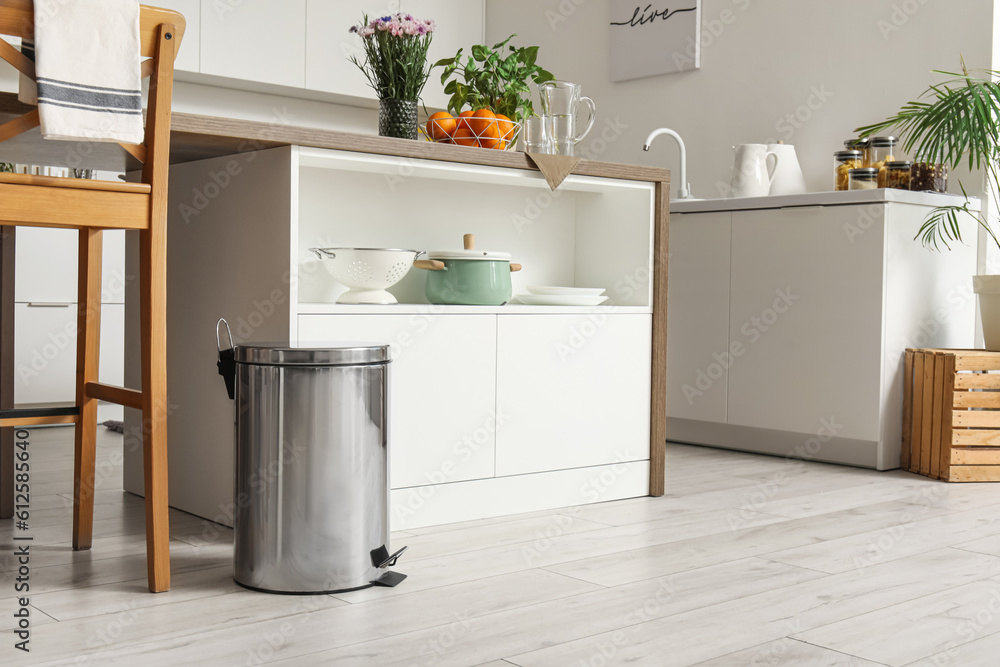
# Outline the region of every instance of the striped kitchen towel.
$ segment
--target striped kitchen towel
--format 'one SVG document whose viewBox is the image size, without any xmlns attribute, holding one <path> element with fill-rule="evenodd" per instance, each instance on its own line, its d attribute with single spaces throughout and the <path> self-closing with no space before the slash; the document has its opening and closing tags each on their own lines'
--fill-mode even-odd
<svg viewBox="0 0 1000 667">
<path fill-rule="evenodd" d="M 37 101 L 42 135 L 47 139 L 77 140 L 138 144 L 144 141 L 140 67 L 139 0 L 61 0 L 54 2 L 35 0 L 35 41 L 22 43 L 22 51 L 36 61 L 37 93 L 29 79 L 21 76 L 21 100 L 30 103 Z"/>
</svg>

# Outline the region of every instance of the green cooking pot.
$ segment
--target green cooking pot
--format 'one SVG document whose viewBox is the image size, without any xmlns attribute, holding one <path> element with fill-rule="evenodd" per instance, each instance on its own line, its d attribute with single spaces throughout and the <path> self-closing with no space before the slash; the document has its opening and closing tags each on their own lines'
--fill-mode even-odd
<svg viewBox="0 0 1000 667">
<path fill-rule="evenodd" d="M 479 251 L 474 249 L 474 236 L 468 233 L 465 237 L 465 250 L 428 252 L 428 259 L 414 261 L 414 267 L 428 270 L 425 291 L 428 301 L 433 304 L 458 305 L 503 305 L 510 301 L 512 294 L 510 273 L 521 269 L 520 265 L 510 263 L 510 254 Z"/>
</svg>

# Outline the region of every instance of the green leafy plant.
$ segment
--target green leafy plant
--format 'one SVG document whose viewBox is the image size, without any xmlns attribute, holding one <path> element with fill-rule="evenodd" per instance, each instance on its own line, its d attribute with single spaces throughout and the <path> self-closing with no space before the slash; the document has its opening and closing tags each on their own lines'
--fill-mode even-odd
<svg viewBox="0 0 1000 667">
<path fill-rule="evenodd" d="M 517 48 L 509 43 L 516 35 L 511 36 L 490 48 L 484 45 L 474 45 L 463 65 L 463 49 L 459 49 L 455 57 L 439 60 L 433 67 L 444 67 L 440 83 L 445 84 L 445 93 L 451 95 L 447 109 L 456 117 L 466 105 L 474 109 L 487 108 L 518 122 L 534 114 L 528 82 L 543 83 L 554 79 L 553 75 L 536 64 L 538 46 Z"/>
<path fill-rule="evenodd" d="M 14 166 L 12 163 L 0 162 L 0 173 L 14 173 Z"/>
<path fill-rule="evenodd" d="M 992 70 L 976 70 L 971 74 L 962 60 L 962 74 L 940 71 L 934 72 L 951 78 L 939 84 L 930 86 L 919 98 L 904 105 L 898 113 L 883 122 L 857 129 L 864 137 L 894 129 L 905 138 L 903 146 L 906 152 L 914 150 L 928 161 L 940 162 L 954 169 L 966 161 L 970 169 L 984 169 L 989 190 L 994 197 L 1000 197 L 1000 174 L 997 162 L 1000 157 L 1000 72 Z M 963 203 L 936 207 L 926 218 L 917 235 L 927 247 L 950 248 L 949 242 L 962 242 L 959 218 L 967 216 L 976 220 L 1000 248 L 1000 242 L 986 214 L 971 209 L 964 186 L 962 191 L 967 200 Z"/>
<path fill-rule="evenodd" d="M 400 13 L 371 20 L 365 14 L 361 24 L 351 27 L 349 32 L 359 35 L 362 39 L 364 54 L 363 62 L 353 55 L 350 59 L 362 72 L 380 99 L 391 99 L 417 101 L 430 74 L 430 67 L 426 67 L 426 58 L 435 26 L 434 21 L 415 19 L 412 15 Z"/>
</svg>

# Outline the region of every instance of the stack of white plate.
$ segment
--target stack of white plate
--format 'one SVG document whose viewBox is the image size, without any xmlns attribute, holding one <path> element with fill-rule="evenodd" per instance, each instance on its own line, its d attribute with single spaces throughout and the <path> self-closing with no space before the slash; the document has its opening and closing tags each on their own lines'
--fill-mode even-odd
<svg viewBox="0 0 1000 667">
<path fill-rule="evenodd" d="M 600 288 L 584 288 L 566 287 L 539 286 L 535 287 L 527 287 L 529 294 L 517 295 L 516 300 L 523 304 L 532 305 L 579 306 L 595 306 L 603 303 L 610 297 L 604 296 L 605 290 Z"/>
</svg>

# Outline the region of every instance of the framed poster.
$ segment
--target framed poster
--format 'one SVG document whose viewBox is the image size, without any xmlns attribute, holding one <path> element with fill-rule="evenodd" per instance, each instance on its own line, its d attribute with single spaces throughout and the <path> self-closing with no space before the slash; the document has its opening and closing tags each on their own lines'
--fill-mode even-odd
<svg viewBox="0 0 1000 667">
<path fill-rule="evenodd" d="M 610 79 L 615 82 L 692 70 L 700 68 L 701 31 L 701 0 L 661 0 L 654 2 L 635 0 L 610 0 Z"/>
</svg>

